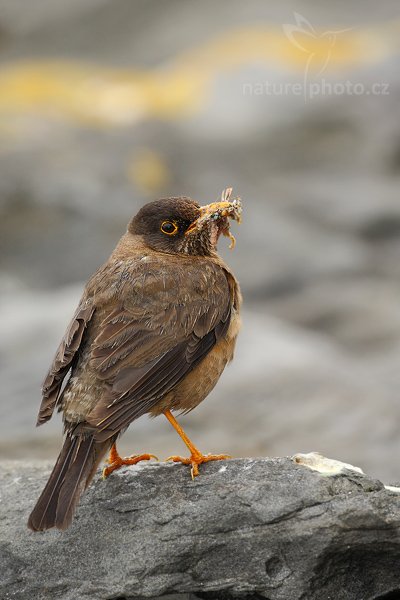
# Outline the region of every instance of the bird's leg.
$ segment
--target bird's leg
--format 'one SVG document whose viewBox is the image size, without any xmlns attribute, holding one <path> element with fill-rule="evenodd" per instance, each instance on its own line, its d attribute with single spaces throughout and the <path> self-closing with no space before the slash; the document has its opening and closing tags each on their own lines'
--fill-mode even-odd
<svg viewBox="0 0 400 600">
<path fill-rule="evenodd" d="M 200 452 L 187 436 L 182 428 L 168 409 L 163 413 L 191 452 L 190 458 L 186 458 L 179 456 L 171 456 L 166 459 L 175 462 L 180 462 L 186 465 L 191 465 L 191 473 L 192 479 L 199 474 L 199 465 L 206 462 L 226 459 L 231 457 L 225 454 L 217 455 L 210 454 L 204 455 Z"/>
<path fill-rule="evenodd" d="M 114 443 L 111 448 L 110 453 L 108 460 L 109 466 L 104 468 L 102 475 L 103 479 L 107 478 L 112 472 L 120 468 L 125 465 L 134 465 L 141 461 L 148 460 L 152 458 L 159 460 L 155 455 L 149 454 L 134 455 L 129 457 L 123 458 L 119 455 L 116 447 L 116 443 Z"/>
</svg>

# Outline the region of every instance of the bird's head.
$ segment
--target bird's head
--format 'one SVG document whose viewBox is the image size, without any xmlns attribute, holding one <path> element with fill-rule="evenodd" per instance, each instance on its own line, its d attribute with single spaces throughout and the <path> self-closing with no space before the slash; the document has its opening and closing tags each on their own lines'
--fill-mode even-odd
<svg viewBox="0 0 400 600">
<path fill-rule="evenodd" d="M 230 199 L 232 191 L 230 187 L 222 193 L 220 201 L 202 207 L 195 201 L 187 197 L 166 198 L 149 203 L 142 207 L 127 227 L 130 234 L 142 236 L 145 243 L 154 250 L 175 254 L 208 255 L 215 251 L 221 234 L 230 237 L 233 246 L 234 239 L 229 229 L 229 218 L 240 222 L 241 216 L 241 204 L 239 199 Z"/>
</svg>

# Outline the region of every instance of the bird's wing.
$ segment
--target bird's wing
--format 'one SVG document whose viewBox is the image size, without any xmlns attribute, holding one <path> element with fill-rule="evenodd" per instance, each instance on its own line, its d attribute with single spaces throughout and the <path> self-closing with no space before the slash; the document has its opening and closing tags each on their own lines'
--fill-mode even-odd
<svg viewBox="0 0 400 600">
<path fill-rule="evenodd" d="M 222 268 L 211 262 L 182 269 L 170 269 L 159 272 L 150 269 L 135 281 L 134 289 L 119 305 L 106 313 L 92 347 L 91 364 L 99 378 L 104 381 L 107 389 L 99 402 L 86 419 L 88 424 L 95 432 L 96 440 L 105 439 L 126 428 L 133 420 L 151 409 L 157 402 L 177 385 L 210 351 L 220 337 L 225 334 L 229 325 L 232 305 L 232 295 L 226 274 Z"/>
<path fill-rule="evenodd" d="M 50 419 L 59 398 L 64 379 L 71 367 L 75 357 L 80 349 L 84 333 L 91 318 L 94 312 L 94 308 L 93 304 L 87 304 L 83 299 L 75 313 L 56 352 L 56 354 L 44 381 L 42 388 L 42 400 L 36 425 L 40 425 Z"/>
</svg>

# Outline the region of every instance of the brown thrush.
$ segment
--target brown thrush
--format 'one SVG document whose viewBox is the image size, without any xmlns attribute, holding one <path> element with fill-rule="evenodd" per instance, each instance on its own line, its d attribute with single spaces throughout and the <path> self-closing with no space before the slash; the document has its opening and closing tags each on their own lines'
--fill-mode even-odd
<svg viewBox="0 0 400 600">
<path fill-rule="evenodd" d="M 48 481 L 29 518 L 28 526 L 35 531 L 55 527 L 65 530 L 71 523 L 75 507 L 83 490 L 87 487 L 106 452 L 111 449 L 109 465 L 104 471 L 105 477 L 122 465 L 150 459 L 153 455 L 147 454 L 121 459 L 114 443 L 133 421 L 146 413 L 155 416 L 163 413 L 181 436 L 191 453 L 189 458 L 174 456 L 172 460 L 191 465 L 192 476 L 197 475 L 200 463 L 227 457 L 223 455 L 202 455 L 185 434 L 170 411 L 190 412 L 210 393 L 228 362 L 232 359 L 239 326 L 240 291 L 236 278 L 216 252 L 218 238 L 222 234 L 234 239 L 229 230 L 229 219 L 240 221 L 241 206 L 239 199 L 231 200 L 231 188 L 224 191 L 220 201 L 203 207 L 190 198 L 184 197 L 162 199 L 145 205 L 131 221 L 125 234 L 108 260 L 89 280 L 77 309 L 58 349 L 43 386 L 43 396 L 37 424 L 47 422 L 56 407 L 63 413 L 65 439 L 63 447 Z M 63 388 L 63 382 L 68 373 L 70 377 Z"/>
</svg>

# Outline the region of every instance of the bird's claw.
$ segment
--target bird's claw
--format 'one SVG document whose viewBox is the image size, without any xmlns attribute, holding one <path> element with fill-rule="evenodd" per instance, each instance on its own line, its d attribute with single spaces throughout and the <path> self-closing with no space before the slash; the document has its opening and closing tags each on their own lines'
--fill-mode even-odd
<svg viewBox="0 0 400 600">
<path fill-rule="evenodd" d="M 199 475 L 199 466 L 200 464 L 212 461 L 223 460 L 231 458 L 231 456 L 226 454 L 215 455 L 213 454 L 204 455 L 199 452 L 195 452 L 197 453 L 192 453 L 190 457 L 183 457 L 174 455 L 167 458 L 166 461 L 180 462 L 185 465 L 191 465 L 191 474 L 192 480 Z"/>
<path fill-rule="evenodd" d="M 147 454 L 135 455 L 124 458 L 117 456 L 112 460 L 108 460 L 109 466 L 104 468 L 102 472 L 102 478 L 105 479 L 113 472 L 126 465 L 134 465 L 142 461 L 147 461 L 152 459 L 159 460 L 157 456 L 151 454 L 145 453 Z"/>
</svg>

